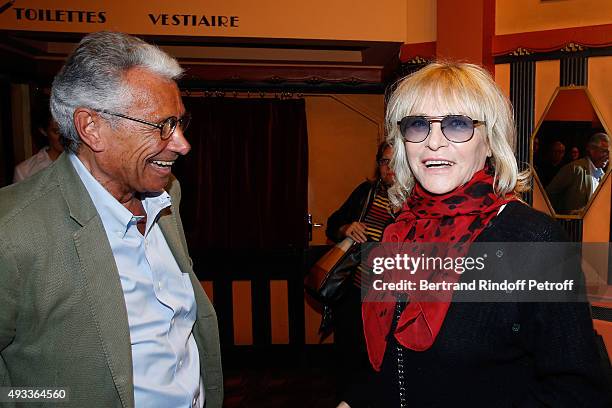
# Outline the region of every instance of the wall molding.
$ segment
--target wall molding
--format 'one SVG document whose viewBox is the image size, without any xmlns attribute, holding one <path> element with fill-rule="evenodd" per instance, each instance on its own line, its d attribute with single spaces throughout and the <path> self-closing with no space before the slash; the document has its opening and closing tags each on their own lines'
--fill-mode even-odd
<svg viewBox="0 0 612 408">
<path fill-rule="evenodd" d="M 603 25 L 588 26 L 563 29 L 547 30 L 513 34 L 495 36 L 493 39 L 493 55 L 496 57 L 510 55 L 520 49 L 524 50 L 532 54 L 544 54 L 561 50 L 564 52 L 573 52 L 584 51 L 588 49 L 605 48 L 612 47 L 612 24 L 607 24 Z"/>
<path fill-rule="evenodd" d="M 492 42 L 492 53 L 496 64 L 514 62 L 516 57 L 520 59 L 528 58 L 535 61 L 540 60 L 560 59 L 564 53 L 583 53 L 583 57 L 606 55 L 612 55 L 612 24 L 592 26 L 576 27 L 564 29 L 546 30 L 522 33 L 494 36 Z M 430 61 L 436 59 L 436 41 L 420 43 L 403 44 L 400 49 L 400 62 L 405 63 L 412 63 L 416 60 Z"/>
</svg>

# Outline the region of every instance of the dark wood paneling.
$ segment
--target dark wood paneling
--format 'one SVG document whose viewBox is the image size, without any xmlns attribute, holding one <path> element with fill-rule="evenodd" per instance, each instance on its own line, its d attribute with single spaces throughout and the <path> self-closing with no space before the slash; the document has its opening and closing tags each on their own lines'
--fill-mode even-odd
<svg viewBox="0 0 612 408">
<path fill-rule="evenodd" d="M 252 90 L 283 90 L 307 92 L 312 91 L 322 92 L 327 91 L 354 93 L 383 93 L 386 79 L 384 76 L 382 67 L 337 67 L 291 66 L 209 65 L 200 65 L 183 62 L 183 66 L 186 70 L 186 75 L 180 82 L 181 88 L 195 89 Z"/>
<path fill-rule="evenodd" d="M 588 62 L 588 58 L 580 55 L 571 55 L 571 54 L 560 59 L 560 86 L 587 86 Z"/>
<path fill-rule="evenodd" d="M 582 240 L 583 223 L 582 219 L 565 219 L 557 218 L 557 220 L 565 230 L 569 237 L 572 242 L 581 242 Z"/>
<path fill-rule="evenodd" d="M 252 321 L 253 327 L 253 343 L 256 345 L 271 343 L 271 322 L 270 281 L 254 274 L 251 284 L 252 313 L 253 317 Z"/>
<path fill-rule="evenodd" d="M 343 41 L 251 38 L 213 38 L 169 36 L 143 36 L 145 40 L 160 46 L 182 47 L 183 56 L 177 59 L 186 70 L 186 74 L 181 83 L 181 88 L 206 90 L 271 91 L 346 93 L 383 93 L 387 82 L 392 80 L 399 64 L 399 52 L 401 43 L 368 41 Z M 66 54 L 47 52 L 47 44 L 61 44 L 61 49 L 70 50 L 82 37 L 84 33 L 55 33 L 0 30 L 0 58 L 8 62 L 0 68 L 0 73 L 15 79 L 24 78 L 47 87 L 62 65 Z M 223 47 L 236 49 L 231 59 L 207 58 L 205 52 L 194 52 L 199 47 Z M 278 58 L 274 60 L 250 59 L 247 51 L 252 48 L 263 48 L 275 51 Z M 300 58 L 299 53 L 283 52 L 297 50 L 329 51 L 325 60 L 317 61 Z M 343 59 L 343 50 L 361 57 L 350 61 Z"/>
<path fill-rule="evenodd" d="M 529 163 L 529 156 L 530 138 L 534 128 L 534 111 L 535 89 L 535 63 L 532 61 L 516 61 L 510 64 L 510 98 L 514 111 L 517 129 L 516 156 L 520 171 L 526 169 Z M 530 205 L 532 202 L 532 193 L 525 194 L 524 198 Z"/>
<path fill-rule="evenodd" d="M 287 280 L 288 294 L 289 341 L 290 345 L 303 345 L 305 341 L 304 299 L 303 276 L 305 268 L 305 251 L 296 249 L 280 250 L 231 250 L 217 249 L 205 253 L 192 255 L 199 280 L 213 281 L 214 303 L 219 319 L 221 341 L 225 348 L 233 346 L 233 303 L 242 301 L 232 297 L 232 282 L 244 280 L 251 282 L 251 298 L 254 346 L 265 346 L 271 344 L 271 325 L 270 280 Z"/>
<path fill-rule="evenodd" d="M 234 344 L 233 325 L 233 306 L 232 283 L 231 279 L 216 279 L 213 281 L 214 307 L 217 315 L 219 328 L 221 346 L 223 347 Z"/>
</svg>

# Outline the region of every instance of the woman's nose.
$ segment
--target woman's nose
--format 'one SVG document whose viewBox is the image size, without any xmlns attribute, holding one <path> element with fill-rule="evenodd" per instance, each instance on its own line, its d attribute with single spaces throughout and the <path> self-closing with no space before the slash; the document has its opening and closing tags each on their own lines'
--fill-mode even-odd
<svg viewBox="0 0 612 408">
<path fill-rule="evenodd" d="M 431 123 L 430 132 L 426 140 L 426 145 L 432 150 L 437 150 L 441 147 L 448 146 L 448 141 L 443 134 L 440 123 Z"/>
</svg>

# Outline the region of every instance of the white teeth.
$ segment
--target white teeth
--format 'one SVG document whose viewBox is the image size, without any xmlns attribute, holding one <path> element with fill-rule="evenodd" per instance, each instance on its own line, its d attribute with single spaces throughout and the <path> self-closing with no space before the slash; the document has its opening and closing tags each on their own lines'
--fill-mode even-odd
<svg viewBox="0 0 612 408">
<path fill-rule="evenodd" d="M 174 161 L 168 161 L 152 160 L 151 162 L 161 167 L 169 167 L 173 165 Z"/>
<path fill-rule="evenodd" d="M 425 161 L 425 163 L 426 167 L 437 166 L 452 166 L 453 164 L 452 162 L 441 160 L 427 160 L 429 161 Z"/>
</svg>

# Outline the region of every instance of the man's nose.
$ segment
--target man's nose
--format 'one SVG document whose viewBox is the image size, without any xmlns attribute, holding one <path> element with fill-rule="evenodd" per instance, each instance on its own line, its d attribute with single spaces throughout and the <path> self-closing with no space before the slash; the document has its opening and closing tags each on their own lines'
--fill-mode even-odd
<svg viewBox="0 0 612 408">
<path fill-rule="evenodd" d="M 184 134 L 183 130 L 179 127 L 177 127 L 172 134 L 169 140 L 168 147 L 171 150 L 181 155 L 186 155 L 190 151 L 191 147 Z"/>
</svg>

